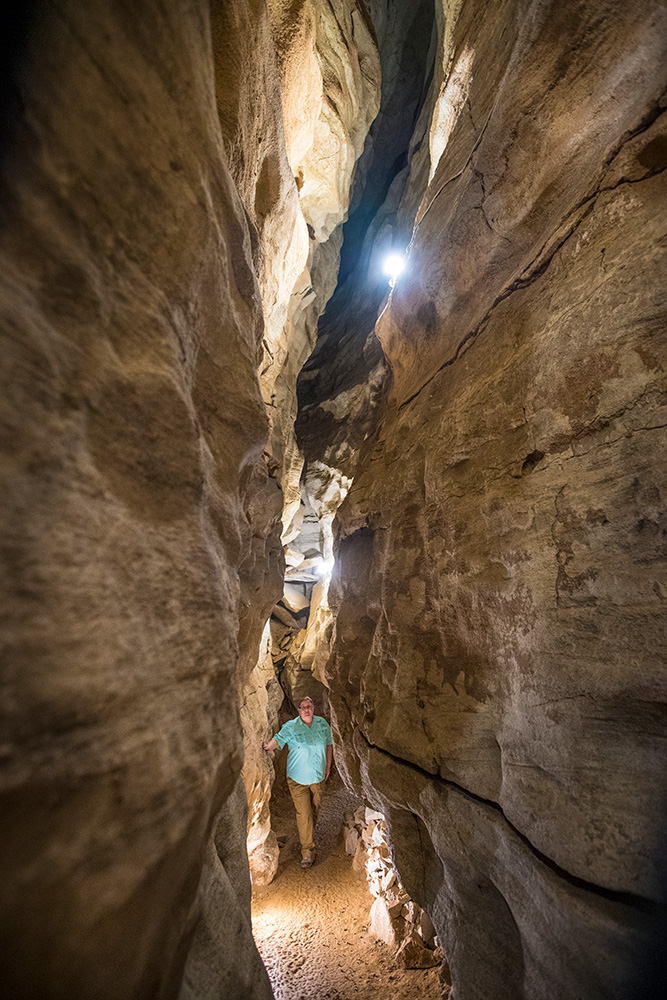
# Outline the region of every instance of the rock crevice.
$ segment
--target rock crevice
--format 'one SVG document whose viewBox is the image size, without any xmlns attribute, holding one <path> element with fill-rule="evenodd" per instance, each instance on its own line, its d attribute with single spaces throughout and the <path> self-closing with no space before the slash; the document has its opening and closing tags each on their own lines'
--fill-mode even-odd
<svg viewBox="0 0 667 1000">
<path fill-rule="evenodd" d="M 369 749 L 376 750 L 403 767 L 413 769 L 424 777 L 456 790 L 474 801 L 495 811 L 509 830 L 521 841 L 537 860 L 546 866 L 557 876 L 576 888 L 592 893 L 612 902 L 632 908 L 643 914 L 657 914 L 659 900 L 622 891 L 589 882 L 564 869 L 553 859 L 547 856 L 531 843 L 524 833 L 510 822 L 499 803 L 476 794 L 460 784 L 429 771 L 406 758 L 400 758 L 369 740 L 361 730 L 357 730 L 358 735 L 363 739 Z M 512 766 L 536 767 L 534 764 L 519 765 L 514 762 Z"/>
</svg>

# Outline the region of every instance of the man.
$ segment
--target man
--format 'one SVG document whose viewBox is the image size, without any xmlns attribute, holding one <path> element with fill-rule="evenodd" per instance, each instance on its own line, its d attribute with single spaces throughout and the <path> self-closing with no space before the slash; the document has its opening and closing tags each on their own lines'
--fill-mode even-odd
<svg viewBox="0 0 667 1000">
<path fill-rule="evenodd" d="M 309 868 L 313 863 L 315 854 L 313 836 L 313 827 L 316 822 L 325 783 L 329 776 L 332 758 L 332 736 L 330 728 L 325 719 L 314 715 L 314 703 L 310 697 L 303 697 L 298 706 L 299 717 L 286 722 L 273 739 L 261 745 L 266 753 L 288 745 L 287 774 L 287 783 L 295 806 L 298 832 L 301 845 L 302 867 Z"/>
</svg>

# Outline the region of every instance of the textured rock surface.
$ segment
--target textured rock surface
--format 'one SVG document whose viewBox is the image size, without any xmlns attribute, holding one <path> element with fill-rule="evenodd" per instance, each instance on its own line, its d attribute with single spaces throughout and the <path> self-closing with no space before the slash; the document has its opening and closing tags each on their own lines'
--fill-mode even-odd
<svg viewBox="0 0 667 1000">
<path fill-rule="evenodd" d="M 272 400 L 272 387 L 280 366 L 273 362 L 277 353 L 285 354 L 290 345 L 289 330 L 285 332 L 291 295 L 305 266 L 308 254 L 308 237 L 285 147 L 280 92 L 280 76 L 268 12 L 264 4 L 245 2 L 212 5 L 212 34 L 215 57 L 216 100 L 227 160 L 242 201 L 251 236 L 254 262 L 265 322 L 262 335 L 263 355 L 260 372 L 262 396 L 268 406 Z M 248 512 L 254 536 L 243 554 L 241 569 L 244 595 L 239 634 L 241 650 L 240 681 L 243 686 L 255 666 L 264 623 L 279 594 L 283 565 L 281 546 L 282 496 L 276 485 L 274 503 L 264 495 Z M 274 427 L 270 426 L 269 454 L 276 450 Z M 273 459 L 270 469 L 280 484 L 281 470 Z"/>
<path fill-rule="evenodd" d="M 103 995 L 173 995 L 194 928 L 184 987 L 189 998 L 216 989 L 262 996 L 267 981 L 254 965 L 241 884 L 247 877 L 237 793 L 221 822 L 218 811 L 237 784 L 241 755 L 236 678 L 241 686 L 251 853 L 256 878 L 270 878 L 277 854 L 266 811 L 271 776 L 257 746 L 273 726 L 279 704 L 266 644 L 257 663 L 260 631 L 280 592 L 283 569 L 280 535 L 302 504 L 298 482 L 302 463 L 294 437 L 297 373 L 312 347 L 316 320 L 333 290 L 353 170 L 379 102 L 379 63 L 370 20 L 352 1 L 260 4 L 194 3 L 183 18 L 149 8 L 133 16 L 118 4 L 92 6 L 89 18 L 72 2 L 34 22 L 28 56 L 21 68 L 21 113 L 15 113 L 7 175 L 4 307 L 10 369 L 4 421 L 7 443 L 8 646 L 14 669 L 3 681 L 9 715 L 5 820 L 15 839 L 34 823 L 44 831 L 6 891 L 6 906 L 14 913 L 16 954 L 36 952 L 34 991 Z M 83 922 L 100 928 L 87 956 L 75 954 Z M 233 940 L 215 927 L 225 909 L 239 917 Z M 43 909 L 43 934 L 33 936 L 30 922 Z M 43 800 L 32 786 L 44 780 L 55 790 Z M 107 975 L 107 953 L 118 961 L 118 978 Z M 61 926 L 47 899 L 68 914 Z M 137 858 L 123 861 L 128 838 Z M 115 912 L 113 933 L 101 925 Z M 247 966 L 233 988 L 238 961 Z M 85 864 L 100 867 L 93 883 Z"/>
<path fill-rule="evenodd" d="M 260 291 L 266 318 L 259 383 L 269 417 L 268 467 L 283 491 L 284 505 L 267 504 L 266 497 L 248 513 L 255 534 L 241 566 L 244 604 L 240 629 L 243 715 L 246 749 L 244 772 L 249 811 L 249 844 L 253 877 L 265 882 L 275 871 L 278 850 L 270 828 L 268 802 L 271 774 L 258 746 L 274 732 L 274 708 L 266 712 L 258 693 L 263 686 L 255 667 L 259 634 L 278 595 L 271 587 L 271 570 L 279 561 L 278 531 L 289 544 L 286 580 L 309 581 L 309 586 L 285 591 L 287 629 L 271 647 L 287 696 L 295 700 L 307 693 L 327 702 L 322 686 L 324 656 L 313 651 L 314 626 L 329 609 L 314 614 L 309 628 L 310 644 L 302 660 L 306 621 L 292 618 L 309 607 L 313 583 L 320 577 L 308 571 L 307 553 L 312 564 L 322 560 L 321 541 L 302 530 L 305 512 L 300 483 L 303 459 L 294 435 L 297 375 L 314 345 L 317 321 L 335 287 L 340 247 L 340 224 L 346 217 L 354 168 L 379 102 L 380 78 L 379 61 L 370 23 L 353 0 L 309 0 L 299 3 L 271 0 L 266 9 L 263 5 L 224 4 L 215 6 L 214 39 L 221 39 L 216 62 L 218 103 L 232 173 L 239 187 L 250 224 Z M 228 86 L 229 65 L 238 66 L 239 91 Z M 257 49 L 269 55 L 257 61 Z"/>
<path fill-rule="evenodd" d="M 297 424 L 299 442 L 310 465 L 306 474 L 306 486 L 313 475 L 321 482 L 323 469 L 330 468 L 333 480 L 354 468 L 359 447 L 371 423 L 373 410 L 386 388 L 387 370 L 373 329 L 389 289 L 382 262 L 390 250 L 402 253 L 408 243 L 417 205 L 397 209 L 412 172 L 423 173 L 427 147 L 423 141 L 428 116 L 422 121 L 434 56 L 431 45 L 433 6 L 431 0 L 421 0 L 413 4 L 388 4 L 382 0 L 371 5 L 378 42 L 382 72 L 381 111 L 373 123 L 356 173 L 349 218 L 343 230 L 344 237 L 338 286 L 318 326 L 316 347 L 299 376 L 299 410 Z"/>
<path fill-rule="evenodd" d="M 187 997 L 221 995 L 209 989 L 211 972 L 226 996 L 267 997 L 271 992 L 250 934 L 244 811 L 238 798 L 242 747 L 236 679 L 240 557 L 252 547 L 251 511 L 271 508 L 278 487 L 268 479 L 261 455 L 268 427 L 256 377 L 262 334 L 260 301 L 244 209 L 226 166 L 215 91 L 208 4 L 173 5 L 69 2 L 41 11 L 22 62 L 9 145 L 4 148 L 2 279 L 3 355 L 3 503 L 2 857 L 11 864 L 2 876 L 2 993 L 11 997 L 68 998 L 172 997 L 177 993 L 189 942 L 195 940 L 187 977 Z M 220 912 L 228 919 L 228 935 L 219 934 Z"/>
<path fill-rule="evenodd" d="M 248 810 L 247 847 L 253 883 L 261 885 L 268 884 L 274 876 L 278 866 L 278 843 L 271 829 L 269 803 L 274 775 L 270 758 L 261 748 L 261 744 L 277 731 L 279 710 L 283 700 L 283 692 L 278 682 L 271 652 L 271 635 L 267 624 L 260 649 L 259 660 L 243 690 L 241 714 L 245 748 L 243 775 Z"/>
<path fill-rule="evenodd" d="M 339 760 L 349 780 L 389 817 L 397 866 L 406 889 L 432 915 L 451 968 L 456 998 L 626 997 L 643 957 L 642 909 L 658 892 L 665 815 L 665 683 L 664 358 L 665 137 L 661 98 L 665 87 L 667 25 L 663 5 L 508 3 L 462 5 L 440 24 L 439 75 L 434 78 L 431 181 L 420 205 L 406 272 L 396 286 L 376 330 L 394 375 L 391 393 L 339 515 L 338 563 L 331 592 L 337 621 L 329 677 L 340 744 Z"/>
<path fill-rule="evenodd" d="M 342 228 L 343 244 L 338 284 L 318 324 L 316 348 L 299 374 L 298 442 L 306 457 L 299 488 L 306 499 L 299 512 L 316 519 L 318 531 L 317 549 L 326 565 L 333 563 L 332 521 L 349 488 L 359 448 L 372 423 L 374 410 L 387 388 L 387 371 L 373 328 L 388 291 L 387 277 L 382 270 L 383 256 L 393 245 L 401 249 L 407 244 L 417 205 L 412 203 L 397 213 L 398 202 L 412 172 L 428 175 L 427 146 L 419 153 L 428 123 L 425 105 L 434 55 L 432 47 L 433 9 L 430 0 L 408 5 L 387 4 L 383 1 L 369 5 L 383 74 L 380 113 L 373 122 L 355 172 L 349 217 Z M 326 684 L 325 667 L 329 654 L 332 618 L 328 602 L 329 570 L 312 590 L 308 623 L 291 644 L 282 684 L 289 690 L 295 689 L 296 680 L 309 670 L 319 682 Z M 304 528 L 299 543 L 303 549 L 310 542 Z"/>
<path fill-rule="evenodd" d="M 291 225 L 310 236 L 310 250 L 300 258 L 302 272 L 297 280 L 281 282 L 283 308 L 277 321 L 269 322 L 261 375 L 262 394 L 267 405 L 271 429 L 267 453 L 286 494 L 283 521 L 285 541 L 295 536 L 289 531 L 301 500 L 299 483 L 303 461 L 295 441 L 293 426 L 297 414 L 296 379 L 314 345 L 317 321 L 335 287 L 340 251 L 340 225 L 347 216 L 353 173 L 367 133 L 379 107 L 380 69 L 376 44 L 368 18 L 354 0 L 305 0 L 296 4 L 283 0 L 273 0 L 268 4 L 279 72 L 274 93 L 282 96 L 281 132 L 284 128 L 286 150 L 282 154 L 279 175 L 285 190 L 290 192 L 289 210 L 298 214 L 299 227 L 286 216 L 284 199 L 272 202 L 277 226 Z M 268 239 L 267 256 L 274 268 L 282 264 L 276 251 L 282 242 Z M 248 136 L 239 145 L 243 160 L 248 156 Z M 263 140 L 264 128 L 256 126 L 257 136 Z"/>
<path fill-rule="evenodd" d="M 394 949 L 396 962 L 401 968 L 430 968 L 440 965 L 443 957 L 441 951 L 436 951 L 436 936 L 434 926 L 428 914 L 415 904 L 401 884 L 392 859 L 385 818 L 382 814 L 362 806 L 353 812 L 346 811 L 343 818 L 343 832 L 346 853 L 354 857 L 355 867 L 364 868 L 374 902 L 369 913 L 369 933 Z"/>
<path fill-rule="evenodd" d="M 245 847 L 245 825 L 239 821 L 245 814 L 246 803 L 244 785 L 239 781 L 217 818 L 215 832 L 209 843 L 198 890 L 197 905 L 200 913 L 189 949 L 179 1000 L 208 1000 L 212 997 L 260 998 L 271 1000 L 272 992 L 265 973 L 248 940 L 247 915 L 250 908 L 250 883 Z"/>
<path fill-rule="evenodd" d="M 5 822 L 15 840 L 34 824 L 42 831 L 4 889 L 14 925 L 8 947 L 33 970 L 23 986 L 30 995 L 174 995 L 192 935 L 183 988 L 188 998 L 216 992 L 263 996 L 267 986 L 248 935 L 243 811 L 239 807 L 240 729 L 236 681 L 240 686 L 247 751 L 243 777 L 249 801 L 248 829 L 255 878 L 271 878 L 277 856 L 266 809 L 272 773 L 257 748 L 273 727 L 278 698 L 266 641 L 257 662 L 261 630 L 282 588 L 281 528 L 293 541 L 299 535 L 301 458 L 294 437 L 297 374 L 314 343 L 316 320 L 333 290 L 353 171 L 379 103 L 380 66 L 371 20 L 354 1 L 200 3 L 183 13 L 94 3 L 87 15 L 72 1 L 35 20 L 13 105 L 4 211 L 6 216 L 4 313 L 9 369 L 4 426 L 7 443 L 7 642 L 13 670 L 3 678 L 9 741 L 4 760 Z M 303 666 L 291 656 L 291 688 L 313 687 L 313 670 L 322 678 L 323 656 L 308 642 Z M 226 911 L 234 922 L 234 933 L 219 934 Z M 41 912 L 42 933 L 33 933 L 34 912 Z M 90 925 L 87 955 L 77 945 Z M 108 975 L 111 954 L 119 969 Z"/>
</svg>

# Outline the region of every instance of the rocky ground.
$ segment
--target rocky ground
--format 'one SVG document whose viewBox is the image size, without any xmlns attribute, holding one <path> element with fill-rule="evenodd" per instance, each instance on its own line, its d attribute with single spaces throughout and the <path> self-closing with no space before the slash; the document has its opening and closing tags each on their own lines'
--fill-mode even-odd
<svg viewBox="0 0 667 1000">
<path fill-rule="evenodd" d="M 373 900 L 364 874 L 344 852 L 341 831 L 343 812 L 360 804 L 346 790 L 337 776 L 333 775 L 324 800 L 316 833 L 317 860 L 310 870 L 302 870 L 293 809 L 288 796 L 283 792 L 281 777 L 277 780 L 272 803 L 272 821 L 282 847 L 277 875 L 269 886 L 255 888 L 253 895 L 253 929 L 256 942 L 268 971 L 276 1000 L 369 1000 L 378 996 L 391 997 L 395 1000 L 440 1000 L 442 993 L 438 968 L 426 970 L 406 970 L 397 967 L 391 950 L 368 934 L 369 914 Z"/>
</svg>

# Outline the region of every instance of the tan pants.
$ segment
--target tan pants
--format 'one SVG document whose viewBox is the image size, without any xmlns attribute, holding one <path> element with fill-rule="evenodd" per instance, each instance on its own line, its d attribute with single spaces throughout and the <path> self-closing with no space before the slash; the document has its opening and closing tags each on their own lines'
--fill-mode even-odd
<svg viewBox="0 0 667 1000">
<path fill-rule="evenodd" d="M 296 812 L 297 825 L 302 852 L 314 850 L 313 829 L 316 823 L 325 783 L 321 782 L 309 785 L 302 785 L 287 777 L 288 787 L 295 806 Z"/>
</svg>

